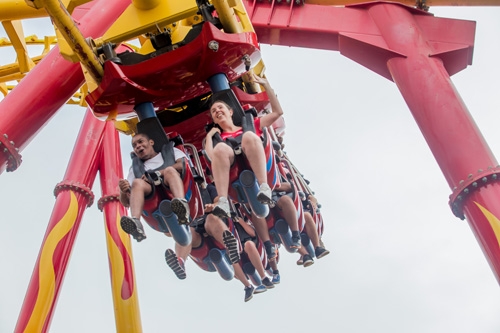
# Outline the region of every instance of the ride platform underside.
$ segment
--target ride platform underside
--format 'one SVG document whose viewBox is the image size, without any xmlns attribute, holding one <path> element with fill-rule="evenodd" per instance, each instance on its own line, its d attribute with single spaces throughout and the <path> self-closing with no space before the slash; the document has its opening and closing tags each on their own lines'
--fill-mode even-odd
<svg viewBox="0 0 500 333">
<path fill-rule="evenodd" d="M 322 49 L 336 51 L 396 84 L 423 134 L 451 189 L 450 206 L 454 215 L 468 221 L 498 281 L 500 276 L 500 168 L 449 77 L 472 64 L 476 22 L 435 17 L 426 10 L 428 5 L 440 5 L 440 1 L 411 4 L 388 2 L 351 3 L 327 1 L 219 1 L 129 1 L 123 0 L 65 1 L 63 7 L 59 0 L 26 1 L 25 5 L 9 0 L 0 3 L 0 18 L 18 52 L 18 66 L 0 66 L 0 88 L 6 95 L 0 104 L 0 171 L 15 171 L 22 163 L 21 152 L 56 112 L 79 91 L 83 94 L 80 102 L 88 108 L 64 178 L 54 191 L 57 198 L 16 327 L 16 332 L 48 332 L 50 324 L 76 235 L 85 209 L 95 201 L 91 189 L 99 170 L 103 194 L 98 203 L 105 217 L 117 332 L 142 332 L 138 305 L 130 239 L 120 228 L 119 218 L 126 213 L 115 192 L 118 179 L 123 178 L 118 133 L 137 134 L 137 115 L 141 105 L 149 103 L 166 133 L 175 132 L 194 147 L 196 157 L 201 152 L 210 98 L 217 90 L 230 90 L 241 104 L 251 104 L 259 112 L 269 107 L 268 94 L 252 84 L 248 78 L 249 72 L 264 76 L 265 65 L 258 43 Z M 58 44 L 36 61 L 29 58 L 25 42 L 16 20 L 50 16 L 56 27 Z M 483 0 L 466 5 L 499 5 L 499 1 Z M 20 80 L 16 87 L 7 93 L 6 81 Z M 140 47 L 128 42 L 138 39 Z"/>
</svg>

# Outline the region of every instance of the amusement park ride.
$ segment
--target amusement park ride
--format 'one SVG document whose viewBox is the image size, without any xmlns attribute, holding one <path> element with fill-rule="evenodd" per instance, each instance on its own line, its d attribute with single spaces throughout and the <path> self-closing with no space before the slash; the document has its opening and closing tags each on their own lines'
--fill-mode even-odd
<svg viewBox="0 0 500 333">
<path fill-rule="evenodd" d="M 174 142 L 185 148 L 193 163 L 188 172 L 200 185 L 206 184 L 208 163 L 203 152 L 203 140 L 209 120 L 206 111 L 213 96 L 238 102 L 234 106 L 242 119 L 249 104 L 259 112 L 269 108 L 268 94 L 249 80 L 249 72 L 265 76 L 265 59 L 261 58 L 259 43 L 303 47 L 337 51 L 396 84 L 424 136 L 452 191 L 449 202 L 453 215 L 468 221 L 496 277 L 500 282 L 500 168 L 450 81 L 450 76 L 472 64 L 475 22 L 438 18 L 428 13 L 429 6 L 450 5 L 446 0 L 412 2 L 408 1 L 360 3 L 356 1 L 319 0 L 313 1 L 202 0 L 182 1 L 148 0 L 41 0 L 27 1 L 0 0 L 0 19 L 9 38 L 0 42 L 15 49 L 18 61 L 0 67 L 0 89 L 5 97 L 0 104 L 0 171 L 13 172 L 22 165 L 21 152 L 66 101 L 88 107 L 64 180 L 55 187 L 56 201 L 15 330 L 19 332 L 47 332 L 78 229 L 85 209 L 95 202 L 104 215 L 117 332 L 140 332 L 141 327 L 130 239 L 120 228 L 119 220 L 126 212 L 118 200 L 117 182 L 123 176 L 118 132 L 132 135 L 143 130 L 155 137 L 156 141 Z M 53 20 L 57 38 L 33 39 L 25 38 L 20 20 L 48 16 Z M 278 147 L 268 151 L 272 163 L 278 154 L 292 171 L 294 184 L 304 193 L 312 192 L 299 172 Z M 31 59 L 26 48 L 31 44 L 44 44 L 44 54 Z M 487 6 L 499 6 L 498 0 L 466 1 L 452 4 Z M 99 170 L 103 197 L 96 199 L 91 189 Z M 218 267 L 210 268 L 202 254 L 200 268 L 220 271 Z M 319 213 L 316 219 L 319 235 L 323 230 Z M 153 208 L 151 212 L 158 219 L 167 218 Z M 269 129 L 269 142 L 277 139 L 273 129 Z M 191 207 L 195 215 L 201 215 L 194 200 Z M 22 119 L 27 126 L 18 126 Z"/>
</svg>

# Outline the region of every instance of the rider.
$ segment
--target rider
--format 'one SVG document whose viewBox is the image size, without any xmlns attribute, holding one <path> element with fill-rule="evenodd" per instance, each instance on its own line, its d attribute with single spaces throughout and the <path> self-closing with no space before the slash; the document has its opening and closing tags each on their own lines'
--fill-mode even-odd
<svg viewBox="0 0 500 333">
<path fill-rule="evenodd" d="M 219 126 L 214 126 L 209 132 L 206 137 L 205 149 L 207 154 L 211 161 L 213 175 L 220 198 L 214 210 L 214 214 L 223 217 L 229 217 L 230 213 L 229 204 L 227 199 L 229 186 L 229 175 L 231 166 L 235 159 L 235 154 L 233 150 L 229 145 L 223 144 L 218 144 L 213 148 L 213 137 L 216 133 L 220 133 L 222 138 L 242 136 L 241 145 L 243 151 L 258 182 L 260 187 L 257 198 L 261 203 L 268 203 L 272 201 L 272 193 L 271 189 L 267 183 L 266 162 L 265 153 L 260 136 L 263 128 L 272 125 L 283 113 L 281 106 L 272 88 L 267 80 L 252 73 L 251 81 L 258 83 L 264 87 L 268 95 L 273 112 L 267 114 L 260 118 L 256 118 L 254 122 L 256 133 L 249 131 L 242 134 L 242 128 L 235 125 L 232 118 L 233 110 L 229 105 L 220 100 L 214 101 L 210 109 L 210 113 L 214 123 Z"/>
<path fill-rule="evenodd" d="M 131 235 L 139 242 L 146 238 L 143 226 L 140 220 L 145 202 L 153 192 L 153 185 L 145 174 L 140 178 L 135 178 L 132 166 L 126 179 L 119 179 L 119 186 L 120 192 L 119 201 L 126 207 L 130 207 L 130 211 L 131 217 L 125 216 L 121 217 L 121 225 L 123 230 Z M 182 159 L 186 157 L 185 153 L 174 147 L 175 164 L 159 170 L 164 183 L 170 190 L 174 198 L 171 203 L 172 209 L 176 215 L 180 224 L 189 224 L 189 206 L 184 197 L 185 196 L 183 182 L 180 176 L 183 167 L 183 163 Z M 162 154 L 154 151 L 154 142 L 146 133 L 138 133 L 133 137 L 132 142 L 133 151 L 144 164 L 145 171 L 154 170 L 160 167 L 165 163 Z"/>
</svg>

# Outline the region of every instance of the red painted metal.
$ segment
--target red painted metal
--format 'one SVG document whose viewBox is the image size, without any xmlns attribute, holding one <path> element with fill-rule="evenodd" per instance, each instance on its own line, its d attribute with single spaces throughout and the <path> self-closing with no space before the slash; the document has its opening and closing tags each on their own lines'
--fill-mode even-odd
<svg viewBox="0 0 500 333">
<path fill-rule="evenodd" d="M 270 4 L 246 1 L 246 5 L 252 16 L 252 22 L 261 42 L 275 44 L 335 50 L 397 84 L 453 192 L 450 202 L 453 212 L 461 218 L 466 217 L 480 244 L 498 281 L 500 282 L 500 234 L 498 218 L 500 214 L 500 185 L 497 181 L 500 177 L 500 173 L 495 159 L 451 81 L 450 76 L 471 64 L 475 29 L 475 22 L 437 18 L 416 9 L 392 3 L 370 3 L 343 8 L 308 5 L 294 8 L 293 14 L 282 6 L 275 7 L 273 12 Z M 269 20 L 269 11 L 273 14 Z"/>
<path fill-rule="evenodd" d="M 136 116 L 133 109 L 135 105 L 144 102 L 152 102 L 158 111 L 181 103 L 209 92 L 210 87 L 206 80 L 213 75 L 220 73 L 225 73 L 229 81 L 233 81 L 240 77 L 245 71 L 243 56 L 248 55 L 254 65 L 260 61 L 260 53 L 256 36 L 252 31 L 238 34 L 225 34 L 210 23 L 205 23 L 200 35 L 188 44 L 179 48 L 133 65 L 122 65 L 107 61 L 104 65 L 104 77 L 98 88 L 88 95 L 86 99 L 97 117 L 101 117 L 105 119 L 115 118 L 122 119 Z M 218 42 L 217 50 L 209 48 L 209 43 Z"/>
<path fill-rule="evenodd" d="M 104 212 L 107 244 L 115 315 L 116 332 L 138 332 L 142 331 L 140 316 L 137 287 L 134 271 L 130 240 L 130 237 L 123 232 L 119 224 L 120 217 L 127 214 L 126 210 L 119 201 L 118 184 L 119 179 L 123 177 L 123 172 L 119 136 L 112 122 L 106 122 L 99 161 L 100 182 L 102 191 L 102 197 L 99 201 L 99 208 Z"/>
<path fill-rule="evenodd" d="M 97 173 L 99 158 L 99 147 L 101 143 L 104 130 L 106 124 L 97 120 L 91 113 L 87 112 L 81 129 L 64 178 L 66 182 L 70 181 L 82 185 L 74 187 L 60 187 L 57 191 L 57 198 L 40 251 L 20 314 L 16 327 L 15 332 L 44 332 L 48 331 L 57 299 L 72 249 L 84 211 L 90 203 L 90 198 L 87 192 L 81 190 L 82 187 L 91 188 Z"/>
<path fill-rule="evenodd" d="M 56 46 L 17 86 L 0 104 L 0 136 L 7 135 L 9 141 L 14 142 L 13 146 L 18 147 L 18 152 L 22 151 L 50 119 L 84 82 L 83 76 L 80 65 L 71 63 L 62 58 Z M 75 10 L 75 17 L 84 36 L 101 36 L 131 2 L 120 0 L 98 0 L 82 6 Z M 0 174 L 6 169 L 6 163 L 11 155 L 0 148 Z"/>
</svg>

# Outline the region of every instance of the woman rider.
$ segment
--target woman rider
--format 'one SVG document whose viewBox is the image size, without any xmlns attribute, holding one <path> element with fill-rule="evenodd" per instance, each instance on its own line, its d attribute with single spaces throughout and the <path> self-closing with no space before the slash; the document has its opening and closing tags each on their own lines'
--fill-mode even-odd
<svg viewBox="0 0 500 333">
<path fill-rule="evenodd" d="M 222 138 L 235 137 L 242 134 L 241 145 L 243 151 L 257 180 L 260 187 L 257 198 L 261 203 L 269 203 L 272 199 L 272 191 L 267 183 L 266 162 L 265 154 L 261 138 L 260 137 L 263 128 L 271 126 L 275 121 L 283 115 L 283 111 L 279 102 L 272 88 L 267 80 L 252 73 L 251 81 L 259 84 L 264 87 L 268 95 L 272 110 L 272 112 L 267 114 L 260 118 L 255 118 L 255 125 L 256 133 L 249 131 L 242 133 L 242 128 L 234 124 L 232 119 L 233 109 L 223 101 L 218 100 L 214 101 L 210 109 L 210 113 L 213 120 L 221 129 L 214 127 L 210 130 L 206 137 L 205 149 L 207 154 L 211 161 L 212 171 L 217 190 L 220 197 L 217 205 L 214 209 L 214 214 L 223 217 L 229 217 L 230 213 L 229 204 L 227 199 L 229 186 L 229 180 L 230 168 L 236 158 L 233 149 L 229 146 L 225 144 L 219 144 L 213 147 L 213 137 L 216 133 L 220 133 Z"/>
</svg>

